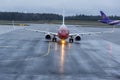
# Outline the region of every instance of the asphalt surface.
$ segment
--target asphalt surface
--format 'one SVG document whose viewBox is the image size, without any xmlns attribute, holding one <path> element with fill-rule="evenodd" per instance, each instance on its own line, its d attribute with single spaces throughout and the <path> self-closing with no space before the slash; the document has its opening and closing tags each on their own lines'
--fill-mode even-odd
<svg viewBox="0 0 120 80">
<path fill-rule="evenodd" d="M 58 42 L 54 42 L 48 41 L 44 39 L 44 34 L 24 30 L 22 26 L 16 29 L 11 28 L 13 27 L 7 28 L 0 26 L 0 31 L 1 29 L 3 33 L 0 34 L 0 80 L 120 80 L 120 32 L 120 28 L 116 28 L 114 33 L 110 34 L 92 35 L 88 35 L 82 36 L 82 40 L 80 42 L 68 43 L 68 42 L 64 45 L 61 44 L 58 38 Z M 71 33 L 78 32 L 104 31 L 108 30 L 109 31 L 113 29 L 111 28 L 97 28 L 93 27 L 93 28 L 89 27 L 85 27 L 85 28 L 81 27 L 77 27 L 70 25 L 67 27 L 70 29 Z M 40 24 L 31 24 L 31 26 L 27 27 L 26 28 L 43 30 L 57 32 L 56 30 L 57 30 L 59 26 L 58 25 Z"/>
</svg>

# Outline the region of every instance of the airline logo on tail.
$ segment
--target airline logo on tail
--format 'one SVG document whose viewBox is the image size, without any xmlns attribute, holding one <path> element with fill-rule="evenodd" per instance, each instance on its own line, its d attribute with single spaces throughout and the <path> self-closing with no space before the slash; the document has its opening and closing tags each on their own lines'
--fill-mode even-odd
<svg viewBox="0 0 120 80">
<path fill-rule="evenodd" d="M 119 20 L 112 20 L 108 18 L 110 17 L 107 17 L 105 13 L 102 11 L 100 11 L 100 12 L 102 19 L 103 20 L 98 20 L 102 23 L 103 23 L 111 25 L 118 25 L 120 22 Z"/>
<path fill-rule="evenodd" d="M 103 20 L 104 18 L 105 20 L 106 16 L 101 10 L 100 12 Z"/>
<path fill-rule="evenodd" d="M 102 19 L 100 22 L 104 23 L 108 23 L 112 21 L 106 16 L 106 14 L 102 11 L 100 11 Z"/>
</svg>

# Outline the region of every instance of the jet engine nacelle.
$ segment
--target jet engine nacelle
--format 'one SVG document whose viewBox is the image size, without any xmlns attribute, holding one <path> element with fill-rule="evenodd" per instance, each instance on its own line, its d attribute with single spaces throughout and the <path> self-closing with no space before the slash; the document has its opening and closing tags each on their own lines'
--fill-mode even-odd
<svg viewBox="0 0 120 80">
<path fill-rule="evenodd" d="M 81 38 L 78 34 L 75 38 L 76 41 L 80 41 L 81 39 Z"/>
<path fill-rule="evenodd" d="M 51 39 L 51 35 L 50 34 L 46 34 L 45 36 L 45 40 L 46 39 L 50 40 Z"/>
</svg>

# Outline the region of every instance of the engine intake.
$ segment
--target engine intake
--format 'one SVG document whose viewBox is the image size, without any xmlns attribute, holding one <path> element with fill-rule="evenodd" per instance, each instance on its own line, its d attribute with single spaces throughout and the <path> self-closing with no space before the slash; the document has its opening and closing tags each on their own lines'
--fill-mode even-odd
<svg viewBox="0 0 120 80">
<path fill-rule="evenodd" d="M 80 41 L 81 39 L 81 37 L 80 36 L 76 36 L 75 39 L 76 41 Z"/>
<path fill-rule="evenodd" d="M 51 37 L 48 33 L 45 37 L 45 39 L 49 39 L 50 41 Z"/>
</svg>

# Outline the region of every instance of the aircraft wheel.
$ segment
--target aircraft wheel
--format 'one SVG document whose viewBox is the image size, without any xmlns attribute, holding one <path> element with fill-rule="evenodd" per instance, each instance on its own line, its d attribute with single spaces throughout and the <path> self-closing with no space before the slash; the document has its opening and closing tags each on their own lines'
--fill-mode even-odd
<svg viewBox="0 0 120 80">
<path fill-rule="evenodd" d="M 57 38 L 53 38 L 52 41 L 55 42 L 57 41 Z"/>
<path fill-rule="evenodd" d="M 73 43 L 73 39 L 69 39 L 69 42 L 72 43 Z"/>
<path fill-rule="evenodd" d="M 57 40 L 57 38 L 55 38 L 55 43 Z"/>
</svg>

